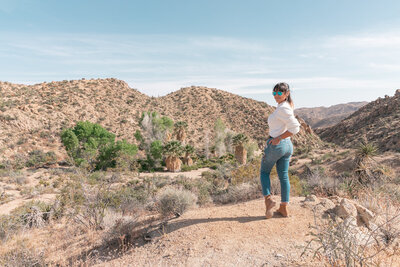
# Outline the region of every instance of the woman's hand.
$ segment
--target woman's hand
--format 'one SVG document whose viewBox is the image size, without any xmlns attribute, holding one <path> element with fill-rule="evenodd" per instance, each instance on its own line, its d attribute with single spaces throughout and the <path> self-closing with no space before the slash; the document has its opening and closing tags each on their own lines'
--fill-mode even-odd
<svg viewBox="0 0 400 267">
<path fill-rule="evenodd" d="M 270 144 L 274 145 L 278 145 L 280 143 L 281 139 L 279 138 L 274 138 L 270 140 L 269 143 Z"/>
</svg>

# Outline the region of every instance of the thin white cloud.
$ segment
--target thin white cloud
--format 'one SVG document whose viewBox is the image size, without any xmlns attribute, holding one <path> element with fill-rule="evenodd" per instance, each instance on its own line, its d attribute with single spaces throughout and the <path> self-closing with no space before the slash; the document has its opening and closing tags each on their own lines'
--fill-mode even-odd
<svg viewBox="0 0 400 267">
<path fill-rule="evenodd" d="M 371 63 L 370 62 L 369 67 L 382 70 L 393 72 L 398 71 L 400 71 L 400 64 L 385 64 L 375 63 Z"/>
<path fill-rule="evenodd" d="M 400 44 L 400 30 L 392 30 L 378 33 L 363 33 L 352 35 L 340 35 L 327 38 L 325 45 L 327 47 L 342 47 L 365 48 L 369 49 L 374 48 L 399 48 Z"/>
</svg>

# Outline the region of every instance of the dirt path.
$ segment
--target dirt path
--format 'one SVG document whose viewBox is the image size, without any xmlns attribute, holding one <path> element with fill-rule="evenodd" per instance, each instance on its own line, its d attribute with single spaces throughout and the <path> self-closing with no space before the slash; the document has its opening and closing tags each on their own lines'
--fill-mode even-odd
<svg viewBox="0 0 400 267">
<path fill-rule="evenodd" d="M 186 177 L 195 179 L 197 178 L 201 178 L 201 173 L 205 171 L 209 171 L 212 169 L 208 168 L 201 168 L 196 170 L 185 172 L 161 172 L 145 173 L 141 173 L 140 172 L 139 177 L 146 177 L 163 176 L 167 176 L 173 178 L 174 178 L 181 175 L 186 176 Z"/>
<path fill-rule="evenodd" d="M 291 198 L 290 210 L 292 215 L 287 218 L 283 218 L 276 214 L 269 220 L 264 219 L 264 204 L 262 199 L 238 204 L 196 209 L 189 211 L 178 218 L 168 222 L 164 229 L 154 233 L 151 241 L 140 247 L 136 247 L 120 258 L 104 263 L 97 266 L 307 266 L 311 265 L 310 258 L 299 258 L 304 246 L 309 238 L 308 234 L 310 230 L 308 226 L 313 221 L 313 215 L 310 209 L 302 207 L 301 202 L 305 198 L 299 197 Z M 312 266 L 320 266 L 317 262 Z"/>
</svg>

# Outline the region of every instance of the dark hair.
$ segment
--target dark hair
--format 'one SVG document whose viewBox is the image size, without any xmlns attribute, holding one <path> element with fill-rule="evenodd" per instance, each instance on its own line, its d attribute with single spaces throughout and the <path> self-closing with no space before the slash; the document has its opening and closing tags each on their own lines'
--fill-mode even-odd
<svg viewBox="0 0 400 267">
<path fill-rule="evenodd" d="M 276 84 L 273 89 L 273 91 L 277 91 L 286 92 L 284 93 L 289 92 L 288 97 L 287 95 L 286 101 L 290 104 L 292 108 L 294 108 L 294 104 L 292 98 L 291 99 L 290 89 L 289 85 L 286 83 L 282 82 L 277 84 Z"/>
</svg>

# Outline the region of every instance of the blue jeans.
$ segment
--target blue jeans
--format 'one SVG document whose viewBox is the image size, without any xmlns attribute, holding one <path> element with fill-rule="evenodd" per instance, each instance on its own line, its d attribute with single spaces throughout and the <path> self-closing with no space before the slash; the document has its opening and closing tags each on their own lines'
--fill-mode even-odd
<svg viewBox="0 0 400 267">
<path fill-rule="evenodd" d="M 271 182 L 270 181 L 270 173 L 275 163 L 281 187 L 281 202 L 289 202 L 290 184 L 289 180 L 288 173 L 290 158 L 293 153 L 293 146 L 290 138 L 282 139 L 278 145 L 273 145 L 268 143 L 272 138 L 267 139 L 267 146 L 265 148 L 263 157 L 261 163 L 260 175 L 262 190 L 264 196 L 270 195 Z"/>
</svg>

